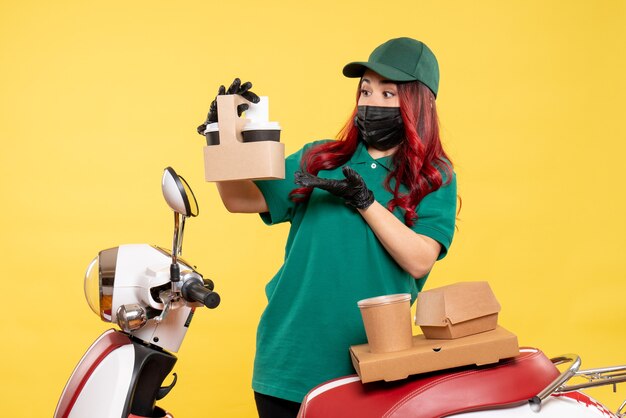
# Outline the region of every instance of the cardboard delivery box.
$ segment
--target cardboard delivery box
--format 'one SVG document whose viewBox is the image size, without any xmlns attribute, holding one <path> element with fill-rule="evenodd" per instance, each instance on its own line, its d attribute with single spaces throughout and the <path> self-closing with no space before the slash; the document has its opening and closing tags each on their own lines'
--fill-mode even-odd
<svg viewBox="0 0 626 418">
<path fill-rule="evenodd" d="M 426 338 L 433 339 L 453 339 L 496 329 L 500 306 L 487 282 L 462 282 L 418 293 L 416 305 L 415 323 L 420 327 Z"/>
<path fill-rule="evenodd" d="M 519 352 L 517 337 L 512 333 L 499 326 L 493 330 L 457 339 L 445 339 L 439 340 L 427 339 L 422 335 L 413 336 L 413 344 L 411 348 L 406 350 L 386 353 L 372 353 L 368 344 L 352 346 L 350 352 L 353 364 L 363 383 L 382 380 L 393 381 L 406 378 L 410 375 L 475 364 L 480 365 L 495 363 L 502 359 L 518 356 Z"/>
<path fill-rule="evenodd" d="M 221 181 L 251 179 L 285 179 L 284 144 L 278 142 L 280 130 L 265 130 L 261 129 L 254 131 L 247 130 L 250 120 L 237 116 L 237 106 L 246 103 L 252 106 L 250 102 L 238 95 L 221 95 L 216 98 L 219 116 L 218 131 L 207 135 L 207 144 L 204 148 L 205 181 Z M 262 138 L 264 133 L 268 134 L 272 139 L 267 141 Z M 248 135 L 249 141 L 244 140 L 244 133 Z"/>
</svg>

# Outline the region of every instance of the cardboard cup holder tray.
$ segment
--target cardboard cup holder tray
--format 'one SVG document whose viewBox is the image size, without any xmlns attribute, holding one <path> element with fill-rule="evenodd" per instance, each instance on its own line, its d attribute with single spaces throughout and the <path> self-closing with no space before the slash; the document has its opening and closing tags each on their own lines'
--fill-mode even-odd
<svg viewBox="0 0 626 418">
<path fill-rule="evenodd" d="M 223 181 L 249 179 L 284 179 L 285 175 L 284 157 L 285 153 L 284 144 L 274 140 L 250 142 L 244 142 L 242 136 L 242 130 L 247 120 L 237 116 L 237 105 L 249 102 L 239 95 L 222 95 L 217 97 L 217 102 L 219 118 L 219 145 L 208 145 L 204 147 L 205 181 Z"/>
</svg>

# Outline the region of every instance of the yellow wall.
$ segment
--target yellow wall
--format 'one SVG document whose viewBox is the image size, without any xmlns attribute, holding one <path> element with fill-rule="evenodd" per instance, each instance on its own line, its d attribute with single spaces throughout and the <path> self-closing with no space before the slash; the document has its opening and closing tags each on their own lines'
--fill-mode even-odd
<svg viewBox="0 0 626 418">
<path fill-rule="evenodd" d="M 288 226 L 265 227 L 256 216 L 230 215 L 221 205 L 214 185 L 203 182 L 202 138 L 195 133 L 219 85 L 237 76 L 254 82 L 256 93 L 271 96 L 271 117 L 283 125 L 283 140 L 289 154 L 310 140 L 334 136 L 353 105 L 356 82 L 340 75 L 344 63 L 365 58 L 374 47 L 391 37 L 410 36 L 424 40 L 440 58 L 441 82 L 438 101 L 445 144 L 455 163 L 463 202 L 458 234 L 448 257 L 434 268 L 428 288 L 463 280 L 489 280 L 502 305 L 501 323 L 519 335 L 520 344 L 540 347 L 551 357 L 568 351 L 580 354 L 586 367 L 626 364 L 624 325 L 626 202 L 620 167 L 626 147 L 624 100 L 626 93 L 626 7 L 624 1 L 484 1 L 474 2 L 404 1 L 386 2 L 324 1 L 301 3 L 264 1 L 104 2 L 4 0 L 0 6 L 0 152 L 2 296 L 0 308 L 2 378 L 0 384 L 4 415 L 30 417 L 50 416 L 68 376 L 85 349 L 107 326 L 91 313 L 83 297 L 82 276 L 89 261 L 102 249 L 124 243 L 142 242 L 171 245 L 172 217 L 159 192 L 163 167 L 173 165 L 194 187 L 202 213 L 188 223 L 184 255 L 215 281 L 224 301 L 216 311 L 198 311 L 178 358 L 179 385 L 162 403 L 178 417 L 254 417 L 250 384 L 256 323 L 264 305 L 263 286 L 280 265 Z M 614 395 L 605 390 L 589 392 L 616 409 L 626 390 Z"/>
</svg>

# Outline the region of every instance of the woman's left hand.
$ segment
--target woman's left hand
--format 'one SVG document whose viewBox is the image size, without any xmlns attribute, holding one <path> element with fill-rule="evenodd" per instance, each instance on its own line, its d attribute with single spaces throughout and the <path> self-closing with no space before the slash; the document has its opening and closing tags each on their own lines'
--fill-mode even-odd
<svg viewBox="0 0 626 418">
<path fill-rule="evenodd" d="M 260 97 L 251 91 L 252 86 L 252 82 L 246 82 L 242 84 L 240 78 L 235 78 L 233 82 L 227 90 L 224 85 L 220 86 L 216 97 L 211 103 L 207 117 L 204 123 L 197 127 L 197 131 L 200 135 L 204 135 L 204 132 L 208 124 L 218 122 L 217 101 L 217 96 L 224 95 L 239 95 L 250 102 L 257 103 L 260 101 Z M 248 109 L 249 105 L 244 103 L 237 106 L 238 117 L 239 116 Z"/>
<path fill-rule="evenodd" d="M 372 191 L 368 189 L 363 179 L 355 170 L 348 166 L 343 166 L 342 171 L 346 178 L 342 180 L 324 179 L 306 172 L 298 171 L 294 173 L 295 184 L 305 187 L 316 187 L 329 192 L 334 195 L 345 199 L 346 204 L 358 209 L 366 209 L 375 201 L 374 196 Z"/>
</svg>

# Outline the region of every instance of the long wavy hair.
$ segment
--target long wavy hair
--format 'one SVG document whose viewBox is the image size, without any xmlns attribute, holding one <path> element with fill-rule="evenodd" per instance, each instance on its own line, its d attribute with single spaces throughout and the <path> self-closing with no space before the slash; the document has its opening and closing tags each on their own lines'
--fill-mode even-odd
<svg viewBox="0 0 626 418">
<path fill-rule="evenodd" d="M 441 144 L 435 98 L 431 90 L 419 81 L 404 83 L 397 83 L 400 107 L 405 129 L 405 138 L 393 156 L 393 168 L 384 181 L 384 186 L 394 196 L 387 204 L 388 210 L 392 211 L 399 206 L 404 212 L 405 224 L 412 227 L 417 219 L 415 208 L 426 195 L 438 189 L 452 179 L 452 162 L 446 154 Z M 335 140 L 315 146 L 305 153 L 301 161 L 301 169 L 315 175 L 321 170 L 332 170 L 348 162 L 356 150 L 359 139 L 359 132 L 353 121 L 357 113 L 357 105 Z M 295 188 L 289 195 L 293 201 L 302 203 L 308 201 L 313 188 Z M 409 193 L 400 193 L 400 184 L 406 185 Z M 357 93 L 357 102 L 361 91 L 360 84 Z"/>
</svg>

